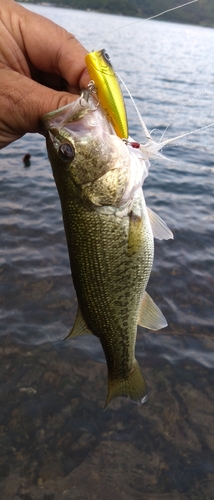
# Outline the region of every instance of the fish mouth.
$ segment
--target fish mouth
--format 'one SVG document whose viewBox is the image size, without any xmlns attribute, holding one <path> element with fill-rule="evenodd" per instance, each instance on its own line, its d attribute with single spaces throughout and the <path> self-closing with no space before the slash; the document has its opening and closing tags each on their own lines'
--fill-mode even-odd
<svg viewBox="0 0 214 500">
<path fill-rule="evenodd" d="M 94 165 L 93 177 L 91 169 L 84 174 L 83 180 L 80 167 L 79 169 L 78 180 L 81 176 L 81 183 L 84 184 L 88 182 L 97 180 L 111 170 L 123 170 L 126 181 L 119 205 L 117 204 L 117 208 L 123 208 L 117 215 L 122 216 L 126 213 L 130 201 L 134 196 L 136 191 L 142 187 L 145 178 L 148 174 L 148 164 L 143 160 L 141 151 L 132 147 L 128 141 L 122 141 L 117 135 L 101 107 L 91 93 L 88 87 L 77 100 L 63 107 L 49 113 L 43 116 L 43 123 L 47 133 L 56 152 L 58 153 L 62 143 L 69 141 L 73 145 L 78 164 L 87 162 Z"/>
<path fill-rule="evenodd" d="M 104 133 L 111 135 L 116 135 L 112 126 L 108 121 L 99 103 L 91 92 L 91 89 L 85 89 L 77 100 L 58 109 L 43 115 L 42 120 L 42 126 L 47 131 L 52 131 L 53 135 L 57 131 L 64 130 L 72 135 L 76 132 L 86 133 L 91 129 L 97 127 L 98 122 Z"/>
<path fill-rule="evenodd" d="M 102 177 L 106 176 L 107 172 L 114 171 L 108 178 L 108 183 L 111 182 L 116 185 L 120 181 L 120 195 L 116 202 L 114 197 L 107 197 L 105 205 L 112 205 L 113 209 L 119 209 L 118 215 L 122 217 L 126 215 L 130 202 L 138 191 L 142 186 L 145 178 L 148 174 L 148 164 L 144 161 L 139 147 L 133 148 L 131 138 L 125 141 L 120 139 L 108 119 L 99 102 L 93 93 L 93 81 L 89 85 L 75 101 L 43 116 L 43 123 L 52 145 L 56 153 L 63 160 L 65 155 L 67 161 L 73 162 L 74 157 L 76 164 L 72 163 L 77 184 L 87 184 L 89 181 L 94 182 L 100 179 L 99 183 L 102 183 Z M 83 171 L 81 164 L 93 164 L 93 168 L 87 169 Z M 103 189 L 107 181 L 107 177 L 103 177 Z M 104 205 L 96 199 L 96 204 L 93 200 L 94 205 Z M 59 155 L 62 151 L 63 158 Z M 98 185 L 93 188 L 98 190 Z M 115 171 L 120 169 L 120 173 Z"/>
<path fill-rule="evenodd" d="M 97 109 L 97 107 L 95 103 L 95 99 L 92 97 L 87 98 L 88 96 L 83 92 L 80 97 L 76 100 L 56 110 L 50 112 L 42 116 L 42 122 L 45 129 L 58 128 L 63 128 L 63 124 L 68 124 L 80 119 L 92 110 Z"/>
</svg>

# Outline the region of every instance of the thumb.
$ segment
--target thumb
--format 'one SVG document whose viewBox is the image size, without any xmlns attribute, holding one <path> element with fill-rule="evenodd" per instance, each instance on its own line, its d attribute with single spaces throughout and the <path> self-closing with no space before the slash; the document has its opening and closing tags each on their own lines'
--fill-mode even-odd
<svg viewBox="0 0 214 500">
<path fill-rule="evenodd" d="M 4 147 L 19 138 L 27 132 L 33 132 L 44 133 L 41 126 L 41 119 L 43 115 L 59 108 L 76 100 L 79 94 L 79 89 L 71 89 L 77 93 L 73 94 L 63 91 L 57 91 L 44 86 L 25 76 L 10 70 L 6 69 L 1 70 L 0 89 L 0 104 L 1 108 L 0 125 L 0 148 Z M 81 86 L 81 84 L 86 86 L 89 79 L 85 70 L 79 81 Z"/>
</svg>

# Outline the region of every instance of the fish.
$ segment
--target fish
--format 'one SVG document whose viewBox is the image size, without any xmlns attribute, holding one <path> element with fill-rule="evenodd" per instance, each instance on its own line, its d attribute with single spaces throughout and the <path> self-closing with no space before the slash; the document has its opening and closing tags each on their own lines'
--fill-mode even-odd
<svg viewBox="0 0 214 500">
<path fill-rule="evenodd" d="M 86 64 L 90 77 L 95 85 L 98 100 L 104 111 L 108 119 L 112 124 L 117 135 L 121 138 L 127 139 L 129 135 L 128 121 L 126 109 L 123 96 L 117 75 L 113 68 L 110 58 L 106 50 L 104 49 L 97 51 L 93 51 L 86 56 L 85 59 Z"/>
<path fill-rule="evenodd" d="M 158 215 L 147 209 L 142 188 L 144 181 L 148 174 L 149 162 L 139 145 L 130 139 L 124 142 L 116 133 L 101 106 L 97 106 L 97 102 L 91 93 L 85 91 L 75 102 L 43 116 L 43 124 L 46 131 L 47 150 L 60 200 L 71 268 L 72 277 L 78 301 L 78 308 L 74 325 L 66 338 L 92 334 L 99 338 L 105 355 L 108 371 L 108 392 L 105 404 L 105 408 L 114 397 L 124 396 L 139 404 L 147 400 L 147 386 L 135 356 L 135 348 L 138 325 L 154 330 L 168 326 L 165 317 L 146 291 L 153 264 L 154 252 L 154 236 L 160 239 L 173 238 L 171 231 Z"/>
</svg>

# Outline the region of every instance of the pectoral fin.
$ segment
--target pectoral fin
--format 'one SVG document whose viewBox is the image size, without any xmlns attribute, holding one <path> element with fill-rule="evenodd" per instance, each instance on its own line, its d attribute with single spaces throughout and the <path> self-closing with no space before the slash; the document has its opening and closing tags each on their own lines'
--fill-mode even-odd
<svg viewBox="0 0 214 500">
<path fill-rule="evenodd" d="M 87 334 L 92 334 L 91 330 L 88 327 L 82 315 L 80 308 L 78 307 L 76 318 L 72 329 L 69 333 L 64 339 L 65 340 L 70 337 L 72 338 L 75 337 Z"/>
<path fill-rule="evenodd" d="M 155 213 L 150 209 L 147 206 L 147 209 L 151 226 L 154 238 L 161 240 L 165 239 L 165 240 L 174 238 L 173 234 L 164 221 Z"/>
<path fill-rule="evenodd" d="M 158 330 L 167 326 L 167 323 L 165 318 L 160 310 L 148 294 L 149 293 L 145 292 L 141 306 L 141 308 L 138 320 L 138 324 L 143 327 L 146 328 L 153 330 Z"/>
</svg>

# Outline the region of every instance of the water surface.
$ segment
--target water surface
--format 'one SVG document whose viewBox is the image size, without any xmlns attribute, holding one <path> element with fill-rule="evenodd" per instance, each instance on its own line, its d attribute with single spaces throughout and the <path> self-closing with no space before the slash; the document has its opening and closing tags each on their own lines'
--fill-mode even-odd
<svg viewBox="0 0 214 500">
<path fill-rule="evenodd" d="M 89 337 L 65 342 L 61 341 L 73 324 L 77 303 L 71 279 L 59 201 L 47 156 L 44 139 L 37 135 L 28 135 L 0 152 L 1 182 L 0 213 L 1 246 L 0 251 L 0 303 L 1 409 L 0 423 L 2 486 L 2 500 L 37 499 L 48 500 L 90 498 L 106 500 L 116 495 L 122 499 L 213 499 L 214 461 L 213 408 L 214 326 L 213 295 L 214 271 L 213 128 L 206 128 L 167 148 L 165 153 L 169 159 L 153 162 L 144 187 L 147 204 L 165 220 L 174 233 L 174 241 L 156 242 L 155 260 L 148 290 L 167 318 L 169 327 L 155 334 L 139 329 L 136 353 L 149 387 L 149 401 L 141 408 L 123 399 L 114 400 L 106 412 L 102 413 L 107 387 L 105 360 L 98 339 Z M 213 29 L 154 21 L 133 23 L 135 19 L 96 13 L 29 5 L 30 9 L 43 14 L 70 30 L 90 50 L 106 47 L 114 65 L 128 86 L 148 127 L 159 141 L 167 126 L 166 137 L 193 131 L 214 122 L 213 93 Z M 134 109 L 126 95 L 131 135 L 142 143 L 144 137 Z M 22 159 L 25 153 L 31 153 L 31 166 L 25 169 Z M 129 25 L 118 31 L 124 23 Z"/>
</svg>

